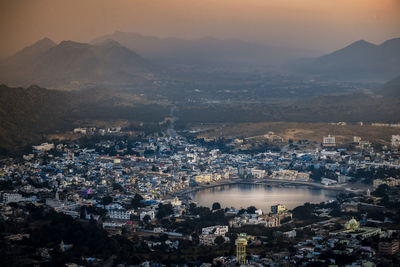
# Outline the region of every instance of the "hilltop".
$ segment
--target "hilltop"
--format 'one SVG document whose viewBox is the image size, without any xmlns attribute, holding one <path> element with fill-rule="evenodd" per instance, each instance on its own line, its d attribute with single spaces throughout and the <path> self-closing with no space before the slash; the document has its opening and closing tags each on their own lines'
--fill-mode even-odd
<svg viewBox="0 0 400 267">
<path fill-rule="evenodd" d="M 287 67 L 297 72 L 305 74 L 311 74 L 341 80 L 378 80 L 383 81 L 388 80 L 400 74 L 400 38 L 388 40 L 379 45 L 372 44 L 364 40 L 357 41 L 343 48 L 321 57 L 304 59 L 294 62 Z"/>
<path fill-rule="evenodd" d="M 108 40 L 95 44 L 80 43 L 71 41 L 62 41 L 58 45 L 49 39 L 45 38 L 11 56 L 0 63 L 0 82 L 12 85 L 17 85 L 28 86 L 31 84 L 38 84 L 42 86 L 56 88 L 80 88 L 97 85 L 110 85 L 135 83 L 139 83 L 149 79 L 159 70 L 153 63 L 127 48 L 112 40 Z"/>
</svg>

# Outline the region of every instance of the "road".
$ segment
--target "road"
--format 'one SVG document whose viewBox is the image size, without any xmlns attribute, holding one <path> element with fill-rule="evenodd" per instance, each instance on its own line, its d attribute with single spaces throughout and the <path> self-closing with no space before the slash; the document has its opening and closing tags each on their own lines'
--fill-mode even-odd
<svg viewBox="0 0 400 267">
<path fill-rule="evenodd" d="M 171 107 L 170 114 L 171 119 L 168 130 L 167 131 L 168 135 L 172 138 L 174 138 L 178 135 L 177 134 L 174 128 L 175 126 L 175 121 L 178 120 L 178 116 L 177 118 L 174 114 L 176 110 L 176 106 L 172 106 L 174 107 Z"/>
</svg>

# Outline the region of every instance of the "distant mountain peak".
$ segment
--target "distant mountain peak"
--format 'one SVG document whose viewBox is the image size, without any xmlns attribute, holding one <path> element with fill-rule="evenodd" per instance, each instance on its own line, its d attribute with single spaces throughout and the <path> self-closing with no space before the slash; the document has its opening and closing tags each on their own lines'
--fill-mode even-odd
<svg viewBox="0 0 400 267">
<path fill-rule="evenodd" d="M 376 47 L 376 45 L 372 43 L 366 41 L 362 39 L 363 40 L 359 40 L 355 42 L 354 42 L 345 48 L 361 48 L 372 47 Z"/>
<path fill-rule="evenodd" d="M 362 40 L 358 40 L 343 48 L 317 58 L 301 62 L 292 66 L 295 71 L 337 79 L 350 80 L 383 81 L 391 78 L 399 73 L 400 67 L 400 38 L 395 38 L 378 45 Z"/>
<path fill-rule="evenodd" d="M 33 51 L 46 50 L 53 47 L 57 45 L 55 42 L 50 39 L 46 37 L 40 40 L 39 40 L 31 45 L 26 47 L 22 50 L 19 52 L 26 51 Z"/>
<path fill-rule="evenodd" d="M 395 47 L 399 48 L 399 52 L 400 50 L 400 38 L 395 38 L 388 40 L 382 43 L 380 46 L 385 47 Z"/>
<path fill-rule="evenodd" d="M 42 86 L 57 88 L 63 87 L 82 88 L 88 85 L 99 84 L 130 84 L 134 82 L 148 80 L 146 75 L 150 73 L 155 74 L 158 70 L 151 62 L 113 40 L 107 40 L 94 44 L 83 43 L 67 40 L 61 42 L 57 45 L 49 39 L 43 39 L 31 46 L 24 49 L 0 64 L 0 82 L 6 82 L 9 84 L 23 84 L 27 86 L 32 83 L 36 83 Z"/>
<path fill-rule="evenodd" d="M 64 40 L 60 42 L 58 46 L 60 47 L 69 46 L 86 46 L 89 44 L 77 42 L 69 40 Z"/>
<path fill-rule="evenodd" d="M 364 40 L 358 40 L 345 47 L 323 56 L 318 59 L 327 60 L 331 60 L 334 58 L 335 60 L 339 59 L 344 61 L 347 62 L 350 58 L 360 54 L 367 53 L 372 50 L 376 49 L 378 46 L 372 43 L 368 42 Z"/>
<path fill-rule="evenodd" d="M 5 60 L 6 63 L 22 61 L 27 60 L 32 61 L 50 49 L 57 46 L 55 42 L 50 39 L 46 37 L 24 48 L 6 59 Z"/>
<path fill-rule="evenodd" d="M 54 41 L 47 37 L 45 37 L 41 39 L 34 43 L 32 46 L 35 45 L 49 45 L 54 46 L 57 44 Z"/>
<path fill-rule="evenodd" d="M 361 39 L 359 40 L 352 43 L 354 44 L 370 44 L 370 43 L 363 39 Z"/>
<path fill-rule="evenodd" d="M 399 42 L 400 41 L 400 37 L 396 37 L 398 38 L 394 38 L 386 40 L 384 43 L 395 42 Z"/>
<path fill-rule="evenodd" d="M 122 47 L 122 45 L 118 42 L 110 38 L 106 39 L 106 40 L 96 43 L 96 45 L 104 46 L 117 47 Z"/>
</svg>

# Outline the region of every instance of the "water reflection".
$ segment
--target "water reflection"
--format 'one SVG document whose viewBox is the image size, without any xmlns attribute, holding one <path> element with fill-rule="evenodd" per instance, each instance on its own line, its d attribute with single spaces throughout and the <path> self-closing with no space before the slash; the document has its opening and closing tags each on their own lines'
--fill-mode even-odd
<svg viewBox="0 0 400 267">
<path fill-rule="evenodd" d="M 191 195 L 192 199 L 202 206 L 206 206 L 211 207 L 214 202 L 219 202 L 222 207 L 233 207 L 237 208 L 253 206 L 260 208 L 265 212 L 270 212 L 270 205 L 280 204 L 284 204 L 290 209 L 300 205 L 306 202 L 314 203 L 318 203 L 329 200 L 335 199 L 337 192 L 330 191 L 321 189 L 303 186 L 287 186 L 289 185 L 280 186 L 241 184 L 236 184 L 232 185 L 227 185 L 203 190 L 196 192 Z"/>
</svg>

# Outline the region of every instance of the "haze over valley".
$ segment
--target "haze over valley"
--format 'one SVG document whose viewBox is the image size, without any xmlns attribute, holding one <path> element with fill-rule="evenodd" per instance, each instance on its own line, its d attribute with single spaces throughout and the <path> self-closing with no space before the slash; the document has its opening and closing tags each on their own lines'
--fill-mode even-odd
<svg viewBox="0 0 400 267">
<path fill-rule="evenodd" d="M 63 41 L 58 44 L 47 38 L 42 39 L 0 62 L 0 80 L 4 85 L 2 89 L 3 112 L 2 121 L 2 146 L 8 150 L 25 145 L 27 140 L 37 140 L 44 133 L 72 129 L 79 121 L 123 119 L 133 124 L 162 122 L 169 114 L 169 109 L 173 106 L 177 107 L 178 126 L 183 129 L 190 124 L 203 123 L 270 122 L 282 121 L 301 122 L 393 122 L 399 121 L 399 83 L 396 75 L 400 73 L 400 39 L 389 40 L 380 45 L 359 41 L 329 54 L 307 59 L 299 59 L 311 52 L 257 45 L 241 41 L 210 38 L 189 41 L 175 38 L 162 39 L 133 33 L 115 32 L 109 35 L 97 38 L 92 43 L 80 43 L 72 41 Z M 15 117 L 36 114 L 28 123 Z M 13 86 L 21 86 L 29 89 L 12 89 Z M 149 122 L 145 117 L 158 118 Z M 115 114 L 110 116 L 107 110 Z"/>
<path fill-rule="evenodd" d="M 400 265 L 400 2 L 396 0 L 203 0 L 14 0 L 0 2 L 0 118 L 0 261 L 2 266 L 116 266 L 120 267 L 193 266 L 303 266 L 371 267 Z"/>
</svg>

